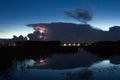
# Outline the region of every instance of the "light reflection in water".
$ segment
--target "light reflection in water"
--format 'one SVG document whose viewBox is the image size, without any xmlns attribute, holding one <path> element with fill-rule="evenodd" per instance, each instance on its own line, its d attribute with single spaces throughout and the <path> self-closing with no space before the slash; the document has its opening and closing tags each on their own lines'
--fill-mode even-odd
<svg viewBox="0 0 120 80">
<path fill-rule="evenodd" d="M 88 67 L 81 67 L 69 69 L 61 69 L 63 70 L 59 69 L 41 69 L 35 68 L 37 69 L 33 68 L 35 69 L 31 68 L 30 68 L 25 71 L 27 72 L 17 73 L 22 76 L 19 76 L 20 79 L 17 80 L 20 80 L 21 79 L 20 77 L 22 77 L 24 75 L 25 77 L 29 76 L 30 77 L 25 79 L 27 80 L 31 80 L 33 79 L 40 80 L 38 79 L 47 80 L 69 80 L 67 79 L 74 80 L 92 80 L 90 79 L 99 80 L 116 80 L 120 79 L 120 75 L 119 77 L 120 71 L 116 70 L 119 69 L 120 69 L 120 65 L 117 65 L 111 64 L 109 60 L 104 60 L 102 61 L 101 61 Z M 34 74 L 34 77 L 37 77 L 35 78 L 33 78 L 33 77 Z M 41 61 L 39 62 L 43 62 L 45 61 Z M 25 74 L 26 73 L 28 74 Z"/>
<path fill-rule="evenodd" d="M 34 66 L 43 66 L 47 64 L 48 64 L 48 60 L 46 59 L 40 59 L 40 61 L 35 63 Z"/>
<path fill-rule="evenodd" d="M 75 54 L 62 54 L 56 55 L 56 54 L 49 57 L 48 56 L 43 58 L 40 57 L 38 60 L 38 58 L 33 60 L 34 59 L 26 59 L 21 61 L 17 61 L 17 64 L 13 63 L 15 64 L 11 66 L 18 67 L 18 69 L 16 68 L 10 72 L 9 73 L 13 78 L 8 80 L 120 80 L 120 75 L 119 77 L 120 71 L 120 64 L 115 65 L 114 63 L 113 65 L 113 61 L 115 64 L 116 60 L 114 59 L 120 60 L 116 58 L 115 58 L 101 59 L 94 55 L 87 52 L 88 51 L 80 50 L 80 52 Z M 7 77 L 2 76 L 2 78 L 0 74 L 0 79 L 3 80 L 5 80 Z M 53 67 L 58 67 L 55 69 L 53 69 Z M 44 66 L 48 66 L 50 68 L 48 68 Z M 45 67 L 44 69 L 39 67 Z M 112 63 L 111 63 L 111 59 L 112 59 Z M 61 68 L 62 66 L 62 69 L 58 69 Z M 38 67 L 33 67 L 36 66 Z"/>
<path fill-rule="evenodd" d="M 48 57 L 44 59 L 41 58 L 36 60 L 35 64 L 32 66 L 30 67 L 33 68 L 38 68 L 41 69 L 39 68 L 50 69 L 69 69 L 79 67 L 87 67 L 93 64 L 94 64 L 94 63 L 99 61 L 99 57 L 98 59 L 95 55 L 90 55 L 89 53 L 84 50 L 80 50 L 80 52 L 79 53 L 67 54 L 57 54 L 53 55 L 50 57 Z"/>
</svg>

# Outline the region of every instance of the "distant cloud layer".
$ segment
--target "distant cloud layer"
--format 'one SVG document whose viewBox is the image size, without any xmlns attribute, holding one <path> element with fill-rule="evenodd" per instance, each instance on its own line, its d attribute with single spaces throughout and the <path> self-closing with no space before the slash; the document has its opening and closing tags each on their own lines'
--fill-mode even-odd
<svg viewBox="0 0 120 80">
<path fill-rule="evenodd" d="M 64 14 L 69 17 L 79 21 L 86 24 L 88 21 L 92 20 L 93 14 L 92 16 L 92 11 L 87 9 L 86 10 L 78 8 L 76 10 L 70 11 L 65 11 Z"/>
<path fill-rule="evenodd" d="M 44 24 L 40 23 L 42 24 L 30 24 L 26 26 L 32 27 L 34 28 L 39 26 L 40 27 L 44 26 L 44 27 L 48 28 L 48 32 L 46 38 L 47 36 L 46 40 L 59 40 L 63 42 L 90 42 L 103 41 L 107 41 L 120 40 L 120 35 L 119 37 L 120 32 L 120 28 L 119 26 L 115 26 L 111 27 L 109 31 L 105 31 L 98 29 L 94 29 L 92 26 L 88 25 L 81 24 L 65 23 L 53 23 L 47 24 L 49 23 Z M 36 34 L 34 33 L 31 34 L 35 35 L 31 37 L 34 39 L 36 38 Z M 30 38 L 29 35 L 28 37 Z"/>
</svg>

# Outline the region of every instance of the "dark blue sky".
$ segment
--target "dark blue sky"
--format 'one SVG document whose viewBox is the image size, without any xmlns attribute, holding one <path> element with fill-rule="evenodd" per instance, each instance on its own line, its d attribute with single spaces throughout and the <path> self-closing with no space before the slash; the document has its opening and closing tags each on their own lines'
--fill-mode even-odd
<svg viewBox="0 0 120 80">
<path fill-rule="evenodd" d="M 90 24 L 96 28 L 98 28 L 106 30 L 110 27 L 116 25 L 120 26 L 120 0 L 0 0 L 0 38 L 9 38 L 13 36 L 11 35 L 21 35 L 21 34 L 25 36 L 26 35 L 29 33 L 33 32 L 33 29 L 25 26 L 28 24 L 33 23 L 40 23 L 57 22 L 66 22 L 81 23 L 77 21 L 76 20 L 72 19 L 66 17 L 63 12 L 66 10 L 73 10 L 77 8 L 91 8 L 93 11 L 93 20 L 88 23 Z"/>
</svg>

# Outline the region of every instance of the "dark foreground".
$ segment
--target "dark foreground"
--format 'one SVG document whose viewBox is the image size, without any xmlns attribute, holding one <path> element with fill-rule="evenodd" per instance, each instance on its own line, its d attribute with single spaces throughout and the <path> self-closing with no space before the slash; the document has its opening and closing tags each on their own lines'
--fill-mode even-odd
<svg viewBox="0 0 120 80">
<path fill-rule="evenodd" d="M 3 46 L 5 47 L 0 47 L 0 80 L 119 80 L 120 78 L 119 74 L 120 74 L 120 48 L 118 43 L 111 43 L 108 42 L 104 43 L 96 43 L 92 45 L 79 47 L 48 47 L 41 47 L 39 46 L 38 48 L 34 46 L 32 47 L 9 47 Z"/>
</svg>

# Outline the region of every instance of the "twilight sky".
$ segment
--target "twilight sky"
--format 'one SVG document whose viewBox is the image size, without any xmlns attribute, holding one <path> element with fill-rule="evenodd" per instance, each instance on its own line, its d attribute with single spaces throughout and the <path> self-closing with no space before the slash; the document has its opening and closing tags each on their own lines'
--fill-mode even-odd
<svg viewBox="0 0 120 80">
<path fill-rule="evenodd" d="M 96 28 L 99 28 L 104 30 L 108 30 L 109 27 L 116 25 L 120 26 L 120 0 L 0 0 L 0 38 L 12 38 L 13 35 L 17 35 L 17 36 L 21 35 L 21 34 L 25 36 L 29 33 L 33 32 L 33 29 L 25 26 L 28 24 L 37 23 L 42 23 L 59 22 L 65 22 L 80 23 L 80 22 L 73 19 L 69 18 L 64 15 L 64 11 L 69 10 L 73 10 L 77 8 L 90 9 L 94 10 L 93 11 L 93 20 L 89 22 L 88 23 Z"/>
</svg>

